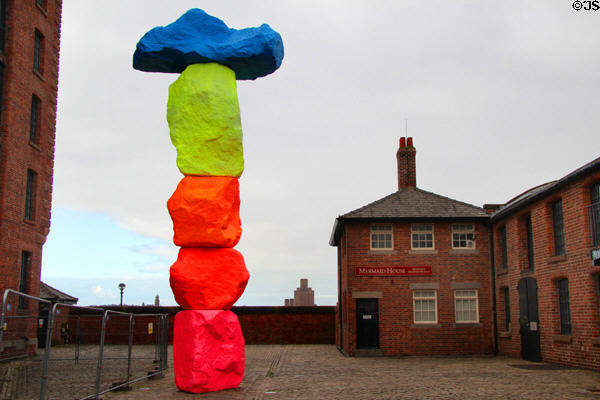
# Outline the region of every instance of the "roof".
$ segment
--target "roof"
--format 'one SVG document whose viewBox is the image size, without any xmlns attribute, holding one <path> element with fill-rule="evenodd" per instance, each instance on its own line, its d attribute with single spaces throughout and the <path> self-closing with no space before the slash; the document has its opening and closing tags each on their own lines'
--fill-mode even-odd
<svg viewBox="0 0 600 400">
<path fill-rule="evenodd" d="M 568 184 L 593 172 L 600 170 L 600 156 L 594 160 L 573 171 L 560 179 L 543 184 L 528 190 L 521 194 L 510 200 L 492 215 L 492 220 L 498 220 L 505 217 L 538 200 L 562 188 Z"/>
<path fill-rule="evenodd" d="M 44 282 L 40 282 L 40 298 L 52 301 L 53 302 L 72 304 L 76 304 L 78 302 L 78 298 L 69 295 L 54 288 L 49 285 L 45 284 Z"/>
<path fill-rule="evenodd" d="M 361 220 L 365 221 L 382 220 L 423 219 L 489 219 L 483 208 L 455 200 L 417 188 L 402 188 L 396 192 L 376 201 L 338 217 L 335 222 L 330 241 L 330 245 L 334 246 L 338 244 L 339 239 L 343 230 L 343 226 L 346 221 L 354 221 Z"/>
</svg>

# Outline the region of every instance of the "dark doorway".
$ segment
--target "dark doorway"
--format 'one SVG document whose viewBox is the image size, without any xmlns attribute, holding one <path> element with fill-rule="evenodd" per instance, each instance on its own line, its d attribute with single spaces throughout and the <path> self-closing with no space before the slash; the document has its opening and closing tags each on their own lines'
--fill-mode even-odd
<svg viewBox="0 0 600 400">
<path fill-rule="evenodd" d="M 356 302 L 357 328 L 357 348 L 362 349 L 374 349 L 379 348 L 378 312 L 378 299 L 357 299 Z"/>
<path fill-rule="evenodd" d="M 540 342 L 540 332 L 538 308 L 537 293 L 537 283 L 534 278 L 528 277 L 520 280 L 518 284 L 520 316 L 519 321 L 520 325 L 521 347 L 522 358 L 531 361 L 542 361 Z"/>
</svg>

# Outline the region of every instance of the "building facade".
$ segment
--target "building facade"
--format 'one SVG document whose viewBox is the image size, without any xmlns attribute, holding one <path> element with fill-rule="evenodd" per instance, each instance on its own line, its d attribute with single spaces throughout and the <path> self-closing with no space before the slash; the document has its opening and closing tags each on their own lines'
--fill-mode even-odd
<svg viewBox="0 0 600 400">
<path fill-rule="evenodd" d="M 58 78 L 59 48 L 62 0 L 0 0 L 0 262 L 0 290 L 11 289 L 30 294 L 37 297 L 40 293 L 40 278 L 42 247 L 49 232 L 50 220 Z M 21 300 L 11 308 L 13 312 L 28 313 L 37 316 L 37 302 Z M 29 345 L 34 347 L 37 334 L 35 325 L 23 335 L 30 338 Z"/>
<path fill-rule="evenodd" d="M 315 306 L 314 297 L 314 290 L 308 286 L 308 279 L 302 278 L 304 279 L 300 279 L 300 285 L 294 292 L 294 298 L 285 299 L 284 304 L 286 306 Z"/>
<path fill-rule="evenodd" d="M 338 248 L 338 347 L 348 355 L 372 354 L 393 355 L 430 355 L 493 353 L 493 313 L 490 256 L 489 217 L 483 209 L 416 188 L 415 150 L 411 138 L 402 138 L 397 155 L 398 167 L 398 191 L 363 207 L 337 217 L 329 244 Z"/>
<path fill-rule="evenodd" d="M 408 143 L 401 140 L 398 155 L 398 192 L 337 218 L 329 244 L 338 247 L 338 309 L 336 343 L 341 350 L 350 355 L 371 354 L 395 355 L 406 354 L 435 354 L 498 353 L 535 361 L 545 361 L 600 370 L 600 157 L 562 178 L 531 189 L 504 204 L 474 207 L 416 188 L 415 152 L 410 137 Z"/>
<path fill-rule="evenodd" d="M 494 257 L 497 301 L 498 351 L 503 354 L 537 361 L 541 360 L 600 370 L 600 253 L 600 157 L 560 179 L 534 188 L 518 196 L 492 214 L 495 253 Z"/>
</svg>

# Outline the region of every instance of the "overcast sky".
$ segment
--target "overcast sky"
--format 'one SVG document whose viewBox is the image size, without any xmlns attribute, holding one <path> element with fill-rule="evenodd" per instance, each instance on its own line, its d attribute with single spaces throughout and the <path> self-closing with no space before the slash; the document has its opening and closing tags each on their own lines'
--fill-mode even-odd
<svg viewBox="0 0 600 400">
<path fill-rule="evenodd" d="M 118 282 L 126 283 L 125 302 L 131 304 L 152 303 L 158 293 L 163 304 L 175 305 L 168 283 L 168 268 L 177 256 L 166 203 L 181 178 L 166 121 L 167 88 L 179 75 L 138 72 L 131 67 L 136 42 L 151 28 L 169 24 L 190 8 L 201 8 L 237 29 L 267 23 L 282 35 L 286 54 L 279 71 L 255 81 L 237 81 L 244 138 L 245 171 L 240 180 L 242 239 L 236 248 L 243 253 L 251 277 L 247 289 L 236 305 L 283 305 L 284 298 L 291 297 L 301 278 L 308 278 L 318 305 L 333 305 L 336 301 L 336 250 L 327 244 L 335 218 L 397 190 L 395 155 L 406 119 L 417 150 L 417 186 L 470 204 L 503 203 L 529 188 L 563 176 L 600 155 L 600 11 L 574 11 L 570 1 L 317 1 L 65 0 L 63 6 L 52 225 L 44 251 L 42 277 L 44 281 L 80 299 L 80 305 L 118 303 Z"/>
</svg>

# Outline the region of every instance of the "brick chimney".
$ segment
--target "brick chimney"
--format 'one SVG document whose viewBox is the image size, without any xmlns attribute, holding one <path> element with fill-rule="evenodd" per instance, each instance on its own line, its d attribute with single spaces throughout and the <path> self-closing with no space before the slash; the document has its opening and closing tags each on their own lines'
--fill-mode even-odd
<svg viewBox="0 0 600 400">
<path fill-rule="evenodd" d="M 413 138 L 411 137 L 407 138 L 401 137 L 399 148 L 396 155 L 397 159 L 398 177 L 398 190 L 405 188 L 412 188 L 416 187 L 416 164 L 415 162 L 416 150 L 413 145 Z"/>
</svg>

